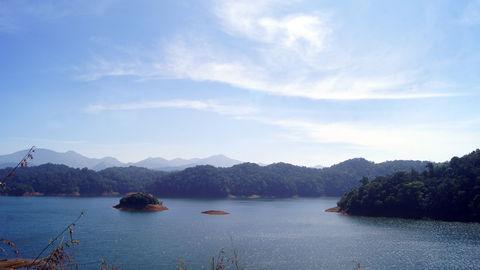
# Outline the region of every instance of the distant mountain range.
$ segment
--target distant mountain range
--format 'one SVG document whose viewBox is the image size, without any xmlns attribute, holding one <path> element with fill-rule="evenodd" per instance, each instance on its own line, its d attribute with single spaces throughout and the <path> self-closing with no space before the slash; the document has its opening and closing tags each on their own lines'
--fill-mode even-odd
<svg viewBox="0 0 480 270">
<path fill-rule="evenodd" d="M 47 149 L 39 148 L 35 150 L 34 158 L 29 165 L 33 166 L 50 163 L 55 164 L 61 164 L 76 168 L 87 168 L 98 171 L 111 167 L 121 167 L 134 166 L 157 170 L 170 171 L 182 170 L 189 167 L 193 167 L 199 165 L 211 165 L 217 167 L 230 167 L 243 162 L 221 155 L 216 155 L 204 158 L 183 159 L 179 158 L 170 160 L 162 158 L 149 158 L 133 163 L 124 163 L 112 157 L 96 158 L 89 158 L 73 151 L 64 152 L 64 153 L 54 151 Z M 6 155 L 0 155 L 0 168 L 15 166 L 26 154 L 29 150 L 24 150 Z"/>
</svg>

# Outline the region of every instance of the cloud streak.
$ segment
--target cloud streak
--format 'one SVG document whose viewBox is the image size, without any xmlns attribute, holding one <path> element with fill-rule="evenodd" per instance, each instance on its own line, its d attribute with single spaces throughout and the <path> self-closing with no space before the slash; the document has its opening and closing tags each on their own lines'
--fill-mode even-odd
<svg viewBox="0 0 480 270">
<path fill-rule="evenodd" d="M 318 70 L 312 70 L 306 65 L 302 65 L 291 73 L 280 71 L 277 63 L 262 65 L 250 59 L 229 59 L 227 54 L 221 54 L 216 50 L 207 46 L 193 48 L 186 46 L 187 42 L 177 41 L 166 49 L 167 64 L 163 70 L 167 71 L 171 77 L 201 81 L 221 82 L 236 87 L 249 90 L 258 91 L 273 95 L 300 97 L 317 100 L 328 99 L 349 100 L 372 99 L 409 99 L 453 96 L 453 93 L 438 91 L 440 89 L 445 89 L 446 85 L 440 82 L 415 82 L 410 79 L 412 75 L 407 72 L 374 76 L 354 74 L 344 70 L 329 74 L 318 74 L 319 78 L 314 78 L 309 73 L 323 73 Z"/>
<path fill-rule="evenodd" d="M 375 125 L 371 123 L 353 122 L 335 122 L 331 123 L 304 119 L 259 117 L 255 116 L 236 117 L 245 120 L 256 121 L 268 125 L 274 126 L 286 131 L 281 137 L 290 141 L 319 144 L 333 144 L 342 145 L 363 150 L 373 150 L 378 153 L 387 153 L 392 159 L 410 159 L 414 157 L 420 159 L 428 159 L 431 155 L 448 157 L 454 153 L 467 152 L 471 150 L 472 145 L 476 145 L 479 132 L 472 132 L 465 128 L 466 123 L 470 129 L 473 122 L 478 123 L 478 119 L 474 120 L 451 123 L 438 125 L 429 123 L 403 126 L 395 125 Z"/>
<path fill-rule="evenodd" d="M 123 111 L 136 110 L 159 109 L 189 109 L 202 111 L 213 112 L 224 115 L 232 115 L 239 116 L 252 114 L 258 112 L 258 109 L 251 107 L 225 104 L 211 100 L 188 100 L 177 99 L 173 100 L 149 101 L 109 104 L 97 104 L 91 105 L 86 108 L 86 111 L 90 113 L 99 113 L 107 111 Z"/>
</svg>

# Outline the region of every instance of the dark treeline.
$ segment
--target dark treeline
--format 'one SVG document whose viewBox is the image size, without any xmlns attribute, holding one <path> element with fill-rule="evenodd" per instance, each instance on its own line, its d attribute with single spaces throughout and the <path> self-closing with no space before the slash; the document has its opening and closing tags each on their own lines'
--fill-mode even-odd
<svg viewBox="0 0 480 270">
<path fill-rule="evenodd" d="M 423 170 L 427 163 L 419 161 L 393 161 L 376 164 L 363 159 L 351 159 L 328 168 L 318 169 L 296 166 L 284 163 L 278 163 L 266 166 L 261 166 L 251 163 L 244 163 L 228 168 L 217 168 L 209 165 L 195 167 L 169 173 L 136 167 L 113 167 L 97 172 L 87 169 L 76 169 L 61 165 L 48 164 L 26 168 L 19 169 L 14 177 L 7 182 L 7 187 L 2 193 L 8 195 L 20 195 L 36 193 L 47 195 L 71 195 L 94 196 L 118 193 L 123 194 L 135 191 L 149 192 L 164 197 L 208 197 L 245 196 L 285 197 L 300 196 L 304 197 L 323 196 L 339 196 L 359 185 L 359 180 L 363 177 L 372 177 L 390 174 L 397 171 L 414 170 Z M 9 169 L 0 170 L 0 175 L 5 175 Z"/>
<path fill-rule="evenodd" d="M 166 174 L 165 172 L 157 171 L 136 167 L 122 167 L 108 168 L 98 172 L 86 168 L 80 169 L 72 168 L 65 165 L 44 164 L 43 165 L 18 169 L 15 175 L 6 182 L 6 188 L 2 191 L 0 190 L 3 194 L 20 196 L 26 193 L 40 193 L 46 195 L 70 195 L 93 196 L 105 195 L 113 193 L 119 193 L 123 194 L 133 191 L 145 191 L 147 185 L 158 179 Z M 9 169 L 0 170 L 0 175 L 5 175 Z"/>
<path fill-rule="evenodd" d="M 418 172 L 414 170 L 408 172 L 400 172 L 387 176 L 378 177 L 371 181 L 363 179 L 361 186 L 344 195 L 338 204 L 341 210 L 349 214 L 358 215 L 415 218 L 427 218 L 451 221 L 480 221 L 480 149 L 460 158 L 454 157 L 449 162 L 440 164 L 428 164 L 426 172 Z"/>
<path fill-rule="evenodd" d="M 418 161 L 393 161 L 376 164 L 363 159 L 351 159 L 328 168 L 318 169 L 296 166 L 284 163 L 278 163 L 266 166 L 262 166 L 252 163 L 244 163 L 228 168 L 217 168 L 210 166 L 200 166 L 186 169 L 180 172 L 172 173 L 165 176 L 151 185 L 150 191 L 160 196 L 197 197 L 224 197 L 229 195 L 238 196 L 249 196 L 256 195 L 266 197 L 286 197 L 299 196 L 304 197 L 327 196 L 339 196 L 359 185 L 359 181 L 363 176 L 370 177 L 388 174 L 397 171 L 416 169 L 423 170 L 427 163 Z"/>
</svg>

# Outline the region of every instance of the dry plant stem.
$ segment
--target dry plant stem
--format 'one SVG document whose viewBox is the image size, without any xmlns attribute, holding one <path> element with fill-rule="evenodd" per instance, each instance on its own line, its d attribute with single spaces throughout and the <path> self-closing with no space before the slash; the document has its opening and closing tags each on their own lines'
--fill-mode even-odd
<svg viewBox="0 0 480 270">
<path fill-rule="evenodd" d="M 84 212 L 81 212 L 79 216 L 63 230 L 54 238 L 50 242 L 47 246 L 45 246 L 43 250 L 38 254 L 31 264 L 26 268 L 30 268 L 35 265 L 35 264 L 45 251 L 57 241 L 61 236 L 65 234 L 65 232 L 69 231 L 71 236 L 71 231 L 73 226 L 74 227 L 76 223 L 84 214 Z M 71 238 L 72 244 L 75 244 L 74 240 L 72 239 Z"/>
</svg>

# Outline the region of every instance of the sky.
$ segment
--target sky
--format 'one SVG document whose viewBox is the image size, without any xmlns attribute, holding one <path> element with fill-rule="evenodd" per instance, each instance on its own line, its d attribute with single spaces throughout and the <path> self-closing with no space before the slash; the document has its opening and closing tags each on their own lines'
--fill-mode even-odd
<svg viewBox="0 0 480 270">
<path fill-rule="evenodd" d="M 0 155 L 35 146 L 60 151 L 73 150 L 91 157 L 113 156 L 124 162 L 134 162 L 148 157 L 189 158 L 223 154 L 239 160 L 264 163 L 281 162 L 310 166 L 334 164 L 350 158 L 361 157 L 377 162 L 399 159 L 442 161 L 466 154 L 480 146 L 480 1 L 357 1 L 276 1 L 272 0 L 236 1 L 147 1 L 107 0 L 85 1 L 12 1 L 0 0 Z"/>
</svg>

